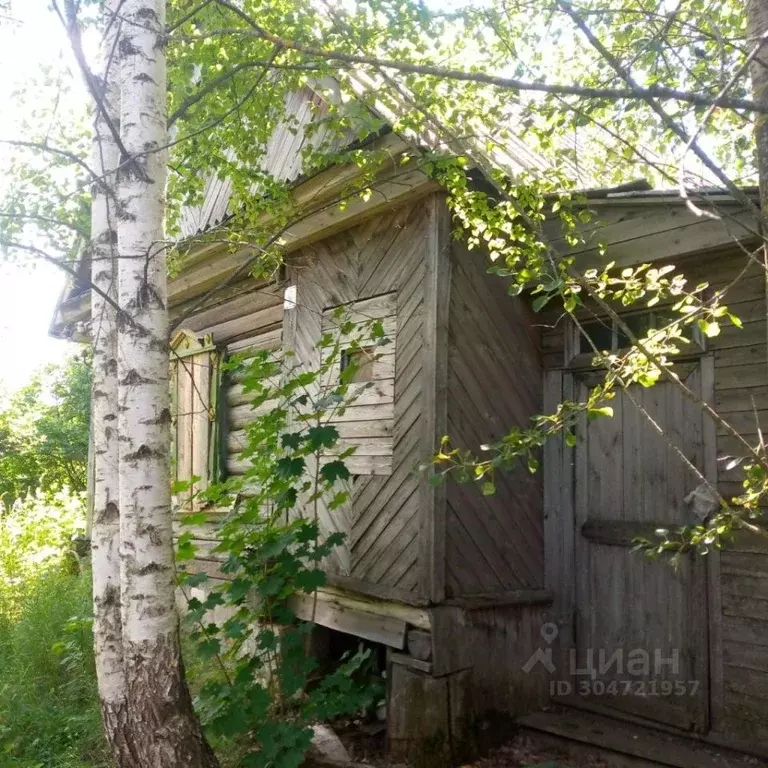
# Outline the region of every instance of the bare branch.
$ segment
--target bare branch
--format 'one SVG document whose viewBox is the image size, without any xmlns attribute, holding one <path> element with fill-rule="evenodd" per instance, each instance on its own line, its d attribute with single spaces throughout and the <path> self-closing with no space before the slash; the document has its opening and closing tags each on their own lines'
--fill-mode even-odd
<svg viewBox="0 0 768 768">
<path fill-rule="evenodd" d="M 100 180 L 98 176 L 84 160 L 74 153 L 49 144 L 46 142 L 36 142 L 20 140 L 0 139 L 0 144 L 4 144 L 10 146 L 32 149 L 42 152 L 49 153 L 62 157 L 79 166 L 90 176 L 91 180 L 95 181 Z"/>
<path fill-rule="evenodd" d="M 56 226 L 60 226 L 71 230 L 76 233 L 81 235 L 86 238 L 89 237 L 89 233 L 72 222 L 42 215 L 19 213 L 4 212 L 0 211 L 0 218 L 15 220 L 35 221 Z"/>
<path fill-rule="evenodd" d="M 66 19 L 59 8 L 57 0 L 52 0 L 53 7 L 68 35 L 76 61 L 90 93 L 108 128 L 120 152 L 123 159 L 128 159 L 129 155 L 121 139 L 119 130 L 112 119 L 103 100 L 102 87 L 91 71 L 86 60 L 83 48 L 74 0 L 63 0 L 66 11 Z"/>
<path fill-rule="evenodd" d="M 707 111 L 686 144 L 680 158 L 679 187 L 681 197 L 686 201 L 686 205 L 698 216 L 708 215 L 708 213 L 694 205 L 690 200 L 685 186 L 684 171 L 684 161 L 687 154 L 692 148 L 706 125 L 714 113 L 716 108 L 713 104 Z M 717 96 L 725 96 L 747 70 L 751 63 L 757 56 L 762 48 L 768 40 L 768 32 L 765 32 L 742 64 L 723 87 Z"/>
<path fill-rule="evenodd" d="M 82 277 L 79 273 L 76 268 L 62 259 L 52 255 L 38 247 L 12 241 L 2 241 L 2 245 L 10 249 L 19 250 L 25 252 L 42 259 L 47 262 L 52 264 L 80 282 L 82 282 Z M 120 314 L 123 314 L 118 305 L 111 297 L 89 281 L 87 285 L 93 290 Z"/>
</svg>

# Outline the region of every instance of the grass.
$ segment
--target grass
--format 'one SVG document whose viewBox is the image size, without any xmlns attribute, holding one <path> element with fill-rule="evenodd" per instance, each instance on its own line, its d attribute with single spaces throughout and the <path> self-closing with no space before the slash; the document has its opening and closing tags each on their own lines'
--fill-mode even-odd
<svg viewBox="0 0 768 768">
<path fill-rule="evenodd" d="M 109 764 L 102 734 L 92 652 L 90 579 L 56 567 L 46 572 L 26 589 L 17 617 L 0 621 L 0 767 L 19 768 L 107 768 Z"/>
</svg>

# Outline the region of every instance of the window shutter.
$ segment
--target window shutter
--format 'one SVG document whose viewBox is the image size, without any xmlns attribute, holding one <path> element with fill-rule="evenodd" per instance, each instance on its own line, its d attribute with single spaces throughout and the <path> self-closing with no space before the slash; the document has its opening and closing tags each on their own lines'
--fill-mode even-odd
<svg viewBox="0 0 768 768">
<path fill-rule="evenodd" d="M 177 495 L 176 504 L 187 506 L 194 495 L 204 490 L 219 477 L 218 399 L 220 384 L 220 357 L 210 335 L 201 338 L 189 331 L 181 330 L 176 333 L 171 341 L 170 372 L 172 413 L 172 480 L 186 482 L 196 479 L 187 490 Z M 201 507 L 202 503 L 196 500 L 191 506 L 195 508 Z"/>
</svg>

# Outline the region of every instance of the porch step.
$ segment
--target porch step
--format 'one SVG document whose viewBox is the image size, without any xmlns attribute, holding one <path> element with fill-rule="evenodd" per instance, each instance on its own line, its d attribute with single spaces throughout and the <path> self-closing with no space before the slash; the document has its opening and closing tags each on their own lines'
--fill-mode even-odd
<svg viewBox="0 0 768 768">
<path fill-rule="evenodd" d="M 546 737 L 551 745 L 568 751 L 572 758 L 579 759 L 588 755 L 601 757 L 612 768 L 655 768 L 662 766 L 677 768 L 768 768 L 768 761 L 729 750 L 704 744 L 695 740 L 676 736 L 654 729 L 587 712 L 563 709 L 536 713 L 518 718 L 519 726 L 535 738 Z"/>
</svg>

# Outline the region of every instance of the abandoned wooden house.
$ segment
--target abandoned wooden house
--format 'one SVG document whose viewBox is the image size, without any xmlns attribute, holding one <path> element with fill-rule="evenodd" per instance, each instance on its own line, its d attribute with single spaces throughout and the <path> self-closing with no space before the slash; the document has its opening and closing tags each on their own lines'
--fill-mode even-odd
<svg viewBox="0 0 768 768">
<path fill-rule="evenodd" d="M 399 170 L 398 156 L 414 149 L 415 139 L 384 132 L 369 147 L 386 147 L 393 158 L 368 200 L 355 199 L 342 209 L 324 205 L 354 172 L 344 166 L 301 178 L 302 131 L 277 135 L 266 154 L 273 175 L 295 181 L 294 196 L 317 210 L 285 233 L 287 264 L 276 280 L 261 283 L 243 276 L 191 313 L 172 342 L 179 356 L 195 356 L 194 382 L 177 375 L 176 459 L 178 476 L 242 473 L 241 431 L 255 414 L 240 383 L 217 376 L 217 360 L 250 350 L 290 350 L 310 364 L 328 311 L 341 306 L 387 318 L 393 339 L 384 361 L 374 363 L 374 386 L 346 412 L 339 434 L 361 448 L 348 462 L 355 479 L 352 501 L 343 515 L 325 515 L 323 526 L 347 534 L 313 614 L 318 625 L 386 647 L 389 746 L 401 755 L 443 737 L 456 746 L 493 713 L 523 720 L 527 727 L 621 751 L 644 749 L 643 738 L 619 746 L 578 718 L 584 710 L 757 754 L 768 755 L 768 545 L 747 535 L 703 559 L 688 555 L 677 570 L 629 551 L 636 535 L 696 520 L 689 495 L 701 484 L 675 453 L 677 448 L 727 496 L 738 494 L 740 469 L 717 460 L 739 448 L 668 382 L 617 396 L 614 418 L 579 424 L 575 448 L 553 438 L 544 448 L 543 471 L 532 475 L 524 467 L 499 477 L 497 495 L 486 497 L 473 485 L 432 486 L 416 466 L 430 456 L 446 433 L 457 446 L 474 449 L 556 406 L 562 398 L 582 398 L 595 374 L 589 348 L 575 327 L 553 310 L 537 316 L 526 297 L 510 298 L 502 279 L 488 274 L 483 257 L 453 238 L 444 192 L 421 169 Z M 743 246 L 754 239 L 735 203 L 724 195 L 713 200 L 729 222 L 696 217 L 672 194 L 644 191 L 592 194 L 587 203 L 597 214 L 589 245 L 576 254 L 581 265 L 601 263 L 597 240 L 609 246 L 609 258 L 622 267 L 649 261 L 675 262 L 691 280 L 724 287 L 746 267 Z M 758 432 L 754 416 L 768 413 L 764 277 L 751 266 L 727 297 L 745 328 L 725 327 L 718 337 L 695 341 L 678 365 L 688 385 L 722 412 L 751 440 Z M 192 251 L 169 286 L 171 316 L 178 317 L 249 258 L 248 248 L 234 253 L 220 245 L 203 245 Z M 184 213 L 185 237 L 227 225 L 227 182 L 208 184 L 204 205 Z M 86 338 L 89 307 L 87 285 L 71 284 L 58 305 L 52 333 Z M 588 316 L 582 325 L 600 348 L 621 349 L 623 334 L 603 317 Z M 201 535 L 198 565 L 215 579 L 224 578 L 212 549 L 213 529 Z M 626 322 L 639 331 L 655 326 L 664 307 L 626 313 Z M 295 95 L 295 113 L 314 120 L 305 103 L 318 97 L 308 89 Z M 514 147 L 519 167 L 536 160 L 521 147 Z M 564 714 L 540 711 L 554 701 L 572 708 Z M 663 426 L 675 449 L 655 432 L 647 415 Z M 195 402 L 192 393 L 211 393 L 208 402 Z M 297 600 L 300 617 L 312 611 Z M 554 231 L 555 246 L 569 249 Z"/>
</svg>

